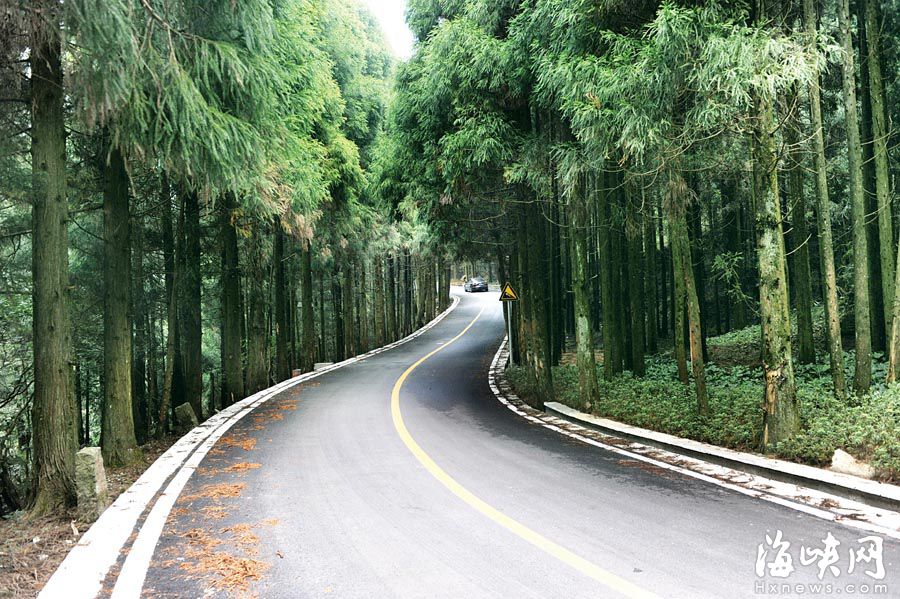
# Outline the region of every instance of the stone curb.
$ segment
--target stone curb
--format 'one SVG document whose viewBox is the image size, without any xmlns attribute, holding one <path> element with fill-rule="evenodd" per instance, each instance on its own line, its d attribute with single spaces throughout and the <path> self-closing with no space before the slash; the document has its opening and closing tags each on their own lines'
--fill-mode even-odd
<svg viewBox="0 0 900 599">
<path fill-rule="evenodd" d="M 603 433 L 683 455 L 788 483 L 800 485 L 859 501 L 878 507 L 900 512 L 900 487 L 797 463 L 737 451 L 641 428 L 590 415 L 556 402 L 548 402 L 543 405 L 547 413 Z"/>
</svg>

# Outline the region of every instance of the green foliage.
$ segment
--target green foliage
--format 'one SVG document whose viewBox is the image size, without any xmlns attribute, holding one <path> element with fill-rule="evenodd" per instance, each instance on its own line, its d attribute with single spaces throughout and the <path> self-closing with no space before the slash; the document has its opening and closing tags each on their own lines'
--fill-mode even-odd
<svg viewBox="0 0 900 599">
<path fill-rule="evenodd" d="M 75 57 L 73 83 L 83 120 L 90 126 L 98 123 L 111 129 L 114 143 L 125 149 L 128 156 L 162 164 L 187 184 L 214 194 L 221 190 L 249 191 L 263 186 L 266 140 L 272 138 L 265 117 L 271 107 L 277 105 L 276 86 L 280 76 L 270 55 L 274 38 L 274 26 L 270 4 L 263 0 L 236 3 L 228 1 L 143 3 L 138 0 L 116 0 L 109 2 L 78 0 L 66 4 L 73 33 L 79 44 Z"/>
</svg>

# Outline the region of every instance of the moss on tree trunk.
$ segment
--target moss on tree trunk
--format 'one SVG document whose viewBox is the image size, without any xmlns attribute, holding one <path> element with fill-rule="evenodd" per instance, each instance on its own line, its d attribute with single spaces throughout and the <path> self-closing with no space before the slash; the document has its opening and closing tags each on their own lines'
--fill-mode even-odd
<svg viewBox="0 0 900 599">
<path fill-rule="evenodd" d="M 132 333 L 131 310 L 131 248 L 128 174 L 121 152 L 115 147 L 103 156 L 104 284 L 104 408 L 102 412 L 101 440 L 104 462 L 113 468 L 136 463 L 140 458 L 135 436 L 132 407 Z"/>
<path fill-rule="evenodd" d="M 32 184 L 33 359 L 35 383 L 32 407 L 34 495 L 31 514 L 39 516 L 60 511 L 74 502 L 74 456 L 77 449 L 74 400 L 69 393 L 71 335 L 68 311 L 68 262 L 66 154 L 60 32 L 56 2 L 40 0 L 35 3 L 31 34 Z"/>
</svg>

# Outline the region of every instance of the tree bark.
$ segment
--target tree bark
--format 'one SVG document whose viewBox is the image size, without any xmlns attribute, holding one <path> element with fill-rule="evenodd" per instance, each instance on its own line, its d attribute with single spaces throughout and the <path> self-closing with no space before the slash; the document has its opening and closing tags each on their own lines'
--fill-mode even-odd
<svg viewBox="0 0 900 599">
<path fill-rule="evenodd" d="M 105 465 L 120 467 L 135 463 L 141 457 L 135 439 L 132 404 L 131 252 L 128 177 L 124 160 L 119 150 L 113 147 L 107 156 L 103 156 L 104 272 L 104 406 L 102 412 L 101 442 Z"/>
<path fill-rule="evenodd" d="M 71 335 L 68 307 L 69 286 L 68 265 L 66 151 L 61 37 L 57 2 L 48 0 L 36 0 L 31 34 L 32 188 L 33 356 L 35 384 L 32 408 L 34 497 L 31 508 L 32 515 L 36 517 L 59 512 L 74 501 L 74 456 L 77 448 L 73 399 L 69 393 Z"/>
<path fill-rule="evenodd" d="M 222 317 L 223 321 L 222 334 L 222 380 L 223 388 L 222 396 L 226 408 L 245 397 L 242 351 L 242 308 L 240 270 L 237 233 L 234 221 L 236 204 L 234 196 L 230 193 L 225 193 L 220 210 L 220 223 L 223 247 L 222 260 Z"/>
<path fill-rule="evenodd" d="M 835 396 L 839 399 L 846 398 L 846 386 L 843 367 L 843 355 L 837 287 L 831 220 L 831 206 L 827 182 L 827 165 L 821 104 L 819 79 L 817 76 L 809 85 L 810 116 L 813 133 L 816 181 L 817 213 L 820 261 L 823 280 L 823 298 L 826 312 L 828 348 L 831 373 Z M 805 30 L 810 39 L 814 39 L 816 35 L 816 12 L 813 0 L 803 0 L 803 17 Z"/>
<path fill-rule="evenodd" d="M 631 353 L 632 373 L 637 376 L 643 376 L 646 372 L 644 352 L 645 348 L 645 317 L 643 276 L 644 272 L 642 240 L 642 225 L 639 221 L 637 207 L 631 193 L 627 193 L 626 206 L 627 214 L 625 226 L 627 242 L 628 281 L 631 323 Z"/>
<path fill-rule="evenodd" d="M 396 284 L 397 274 L 395 264 L 396 261 L 394 255 L 389 255 L 387 259 L 387 278 L 385 282 L 386 299 L 385 312 L 386 342 L 390 343 L 397 339 L 397 320 L 396 316 L 397 312 L 396 299 Z"/>
<path fill-rule="evenodd" d="M 548 320 L 549 312 L 549 302 L 547 285 L 543 284 L 547 279 L 546 258 L 546 229 L 539 201 L 533 198 L 524 207 L 529 245 L 527 255 L 526 282 L 526 298 L 530 306 L 527 312 L 529 337 L 529 364 L 535 384 L 536 395 L 533 399 L 534 407 L 541 407 L 544 402 L 552 401 L 554 397 L 551 366 L 552 354 L 550 345 Z"/>
<path fill-rule="evenodd" d="M 301 252 L 301 274 L 300 278 L 301 308 L 301 354 L 299 362 L 302 372 L 309 372 L 313 370 L 316 357 L 316 336 L 313 307 L 312 255 L 311 241 L 303 241 Z"/>
<path fill-rule="evenodd" d="M 183 334 L 183 356 L 185 383 L 185 394 L 199 421 L 204 421 L 202 395 L 203 391 L 202 366 L 201 278 L 200 219 L 199 199 L 196 192 L 191 191 L 184 195 L 184 254 L 182 328 Z"/>
<path fill-rule="evenodd" d="M 682 366 L 682 358 L 678 352 L 684 352 L 684 312 L 687 318 L 688 345 L 690 349 L 691 368 L 694 378 L 695 390 L 699 415 L 705 416 L 708 412 L 708 398 L 705 375 L 705 364 L 702 340 L 702 329 L 700 307 L 695 281 L 688 230 L 687 213 L 688 191 L 686 183 L 680 173 L 675 173 L 669 184 L 669 207 L 671 227 L 671 243 L 675 277 L 676 299 L 676 315 L 675 348 L 676 358 L 679 363 L 679 375 L 684 382 L 687 378 L 686 365 Z"/>
<path fill-rule="evenodd" d="M 579 395 L 583 408 L 589 411 L 599 400 L 599 392 L 594 351 L 593 325 L 590 318 L 590 291 L 588 285 L 589 269 L 587 243 L 589 231 L 589 215 L 586 203 L 584 180 L 581 180 L 570 198 L 568 214 L 570 221 L 569 236 L 573 240 L 571 256 L 572 285 L 574 296 L 576 356 L 576 368 L 578 373 Z"/>
<path fill-rule="evenodd" d="M 765 377 L 764 410 L 762 445 L 764 449 L 769 449 L 777 443 L 790 438 L 799 431 L 799 412 L 791 351 L 791 330 L 779 188 L 776 165 L 777 157 L 773 132 L 775 128 L 771 102 L 759 93 L 755 99 L 756 122 L 752 140 L 754 159 L 754 197 L 756 216 L 761 321 L 763 341 L 763 361 Z"/>
<path fill-rule="evenodd" d="M 375 335 L 375 346 L 380 347 L 385 345 L 387 336 L 385 322 L 386 318 L 385 309 L 384 275 L 383 260 L 379 255 L 374 258 L 374 279 L 373 283 L 374 289 Z"/>
<path fill-rule="evenodd" d="M 668 253 L 665 245 L 664 226 L 662 214 L 662 208 L 658 202 L 656 206 L 658 240 L 659 244 L 660 264 L 661 296 L 661 311 L 660 334 L 664 336 L 668 335 L 670 331 L 670 317 L 671 311 L 669 297 L 669 292 L 670 282 L 673 281 L 671 270 L 669 267 Z"/>
<path fill-rule="evenodd" d="M 840 39 L 843 51 L 842 61 L 843 97 L 847 134 L 853 231 L 853 246 L 856 360 L 854 387 L 857 394 L 865 393 L 870 388 L 872 363 L 871 348 L 871 328 L 868 285 L 869 267 L 865 217 L 866 213 L 862 174 L 862 159 L 856 93 L 856 71 L 852 39 L 849 0 L 839 0 Z"/>
<path fill-rule="evenodd" d="M 876 0 L 863 0 L 865 5 L 865 26 L 867 47 L 868 87 L 871 107 L 872 139 L 872 150 L 874 158 L 875 184 L 878 218 L 878 233 L 885 329 L 889 337 L 893 337 L 893 311 L 895 288 L 895 266 L 893 254 L 894 242 L 892 218 L 892 205 L 888 149 L 889 130 L 886 117 L 886 103 L 884 83 L 881 65 L 881 24 L 879 4 Z"/>
<path fill-rule="evenodd" d="M 788 165 L 787 181 L 792 230 L 789 238 L 793 255 L 792 276 L 792 289 L 796 304 L 799 348 L 798 360 L 802 363 L 809 364 L 816 362 L 812 316 L 812 288 L 809 255 L 809 230 L 806 218 L 806 200 L 803 182 L 803 155 L 799 140 L 798 130 L 799 122 L 797 117 L 793 116 L 787 124 L 784 134 L 788 150 Z M 791 99 L 796 100 L 796 92 Z"/>
<path fill-rule="evenodd" d="M 596 190 L 598 202 L 597 207 L 599 257 L 601 309 L 603 346 L 604 350 L 604 376 L 605 380 L 611 380 L 616 373 L 615 362 L 615 357 L 619 324 L 615 316 L 614 302 L 613 271 L 615 266 L 612 255 L 612 224 L 610 213 L 609 191 L 607 185 L 602 185 L 600 189 Z"/>
<path fill-rule="evenodd" d="M 343 303 L 344 300 L 342 288 L 340 281 L 341 275 L 341 270 L 339 265 L 335 261 L 334 270 L 331 278 L 332 292 L 332 308 L 335 352 L 334 353 L 334 362 L 343 361 L 346 357 L 345 329 Z"/>
<path fill-rule="evenodd" d="M 162 175 L 161 194 L 163 202 L 163 214 L 162 218 L 163 230 L 164 260 L 166 267 L 167 325 L 166 355 L 163 388 L 158 415 L 158 427 L 156 433 L 158 439 L 166 433 L 169 411 L 176 398 L 176 375 L 180 365 L 178 350 L 179 337 L 178 332 L 178 299 L 180 295 L 181 277 L 180 261 L 174 254 L 174 237 L 172 227 L 170 188 L 167 177 Z M 179 211 L 177 234 L 180 238 L 183 220 Z"/>
<path fill-rule="evenodd" d="M 289 379 L 291 373 L 288 352 L 289 334 L 288 308 L 285 269 L 285 262 L 284 235 L 280 223 L 276 223 L 274 229 L 274 299 L 276 354 L 276 383 Z"/>
<path fill-rule="evenodd" d="M 355 321 L 354 298 L 354 267 L 348 255 L 341 268 L 342 278 L 341 290 L 342 298 L 344 337 L 344 358 L 350 358 L 357 355 L 357 345 Z"/>
<path fill-rule="evenodd" d="M 885 329 L 885 307 L 883 303 L 883 283 L 879 253 L 879 231 L 877 211 L 876 180 L 874 161 L 872 130 L 872 114 L 870 97 L 867 40 L 865 22 L 865 2 L 861 0 L 855 3 L 857 30 L 856 44 L 859 50 L 858 75 L 856 81 L 857 97 L 859 109 L 859 122 L 863 193 L 865 200 L 866 230 L 868 253 L 868 287 L 871 348 L 873 352 L 886 352 L 889 332 Z"/>
<path fill-rule="evenodd" d="M 645 211 L 643 219 L 643 239 L 646 251 L 646 280 L 645 284 L 646 310 L 646 328 L 645 332 L 647 351 L 651 353 L 656 353 L 658 346 L 658 330 L 659 326 L 658 311 L 658 251 L 656 245 L 654 217 L 650 204 L 645 202 L 643 207 Z"/>
<path fill-rule="evenodd" d="M 413 326 L 415 319 L 415 310 L 414 295 L 415 291 L 411 256 L 409 250 L 406 250 L 403 257 L 404 267 L 403 286 L 402 290 L 404 297 L 404 313 L 403 336 L 409 335 L 413 330 Z"/>
<path fill-rule="evenodd" d="M 268 370 L 267 303 L 265 284 L 269 268 L 266 250 L 264 224 L 257 223 L 248 242 L 248 258 L 250 267 L 246 275 L 249 280 L 248 291 L 249 312 L 247 338 L 247 375 L 246 394 L 251 395 L 268 387 L 269 374 Z"/>
<path fill-rule="evenodd" d="M 369 334 L 368 283 L 366 273 L 366 260 L 362 258 L 358 270 L 359 283 L 357 293 L 359 301 L 358 306 L 359 324 L 360 322 L 358 349 L 359 353 L 366 353 L 369 349 Z"/>
<path fill-rule="evenodd" d="M 143 445 L 148 439 L 149 420 L 148 415 L 147 376 L 148 340 L 149 332 L 147 302 L 144 288 L 145 274 L 144 270 L 145 238 L 142 220 L 133 217 L 133 243 L 134 247 L 133 258 L 133 284 L 134 328 L 134 354 L 132 373 L 132 408 L 135 436 L 138 445 Z"/>
</svg>

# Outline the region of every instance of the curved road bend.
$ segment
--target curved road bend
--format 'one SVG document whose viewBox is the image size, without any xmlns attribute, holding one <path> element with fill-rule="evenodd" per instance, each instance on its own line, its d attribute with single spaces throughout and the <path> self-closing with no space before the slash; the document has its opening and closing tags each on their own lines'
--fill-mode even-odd
<svg viewBox="0 0 900 599">
<path fill-rule="evenodd" d="M 263 597 L 435 598 L 526 597 L 760 597 L 766 581 L 755 576 L 758 546 L 779 529 L 790 544 L 795 570 L 787 582 L 817 584 L 817 566 L 799 564 L 799 545 L 821 547 L 829 531 L 840 541 L 840 577 L 824 576 L 850 597 L 846 584 L 872 583 L 861 564 L 848 576 L 848 550 L 867 534 L 668 471 L 663 471 L 581 443 L 521 419 L 498 402 L 487 385 L 487 369 L 505 331 L 497 293 L 463 295 L 460 305 L 432 330 L 405 345 L 328 374 L 286 392 L 241 421 L 213 450 L 186 486 L 167 523 L 147 575 L 143 595 L 149 597 L 191 597 L 250 594 Z M 887 596 L 900 597 L 900 543 L 884 540 Z M 236 573 L 259 574 L 258 580 L 239 575 L 223 582 L 211 573 L 230 564 Z M 392 390 L 406 372 L 398 397 L 400 418 L 392 417 Z M 409 372 L 411 365 L 440 347 L 439 351 Z"/>
</svg>

